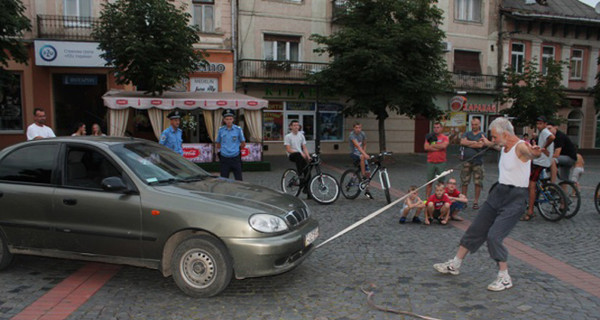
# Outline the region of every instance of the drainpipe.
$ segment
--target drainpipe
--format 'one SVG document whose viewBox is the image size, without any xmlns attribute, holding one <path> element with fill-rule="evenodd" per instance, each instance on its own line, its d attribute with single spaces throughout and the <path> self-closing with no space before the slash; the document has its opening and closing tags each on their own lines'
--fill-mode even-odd
<svg viewBox="0 0 600 320">
<path fill-rule="evenodd" d="M 497 79 L 497 84 L 496 88 L 500 91 L 502 87 L 502 83 L 500 81 L 500 77 L 502 73 L 503 48 L 503 43 L 502 39 L 503 35 L 502 26 L 503 14 L 499 7 L 498 28 L 498 33 L 497 48 L 498 52 L 497 57 L 497 69 L 498 67 L 497 74 L 498 78 Z"/>
<path fill-rule="evenodd" d="M 232 32 L 231 38 L 233 58 L 233 89 L 236 93 L 237 85 L 237 64 L 238 62 L 237 55 L 237 2 L 239 0 L 231 0 L 231 34 Z"/>
</svg>

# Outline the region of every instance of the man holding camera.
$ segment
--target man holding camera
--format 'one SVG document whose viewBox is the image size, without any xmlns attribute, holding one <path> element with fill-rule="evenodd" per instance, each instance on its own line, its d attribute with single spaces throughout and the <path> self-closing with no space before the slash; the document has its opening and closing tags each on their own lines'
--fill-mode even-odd
<svg viewBox="0 0 600 320">
<path fill-rule="evenodd" d="M 446 150 L 449 144 L 449 140 L 447 136 L 443 134 L 443 125 L 438 121 L 436 121 L 433 126 L 433 133 L 429 133 L 426 137 L 426 140 L 424 144 L 424 148 L 427 153 L 427 181 L 434 179 L 436 175 L 438 175 L 445 171 L 446 165 Z M 426 196 L 428 197 L 431 195 L 432 185 L 429 183 L 426 187 Z M 443 183 L 444 179 L 442 177 L 439 181 Z"/>
</svg>

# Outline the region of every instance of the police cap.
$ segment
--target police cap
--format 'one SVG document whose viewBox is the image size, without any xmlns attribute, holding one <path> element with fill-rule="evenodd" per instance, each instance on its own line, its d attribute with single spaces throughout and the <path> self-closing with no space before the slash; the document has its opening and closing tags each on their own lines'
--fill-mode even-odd
<svg viewBox="0 0 600 320">
<path fill-rule="evenodd" d="M 180 115 L 179 111 L 173 111 L 171 112 L 167 115 L 168 120 L 169 119 L 180 119 L 181 117 L 181 113 Z"/>
<path fill-rule="evenodd" d="M 232 116 L 232 117 L 235 116 L 234 111 L 231 109 L 225 109 L 222 113 L 222 115 L 223 117 Z"/>
</svg>

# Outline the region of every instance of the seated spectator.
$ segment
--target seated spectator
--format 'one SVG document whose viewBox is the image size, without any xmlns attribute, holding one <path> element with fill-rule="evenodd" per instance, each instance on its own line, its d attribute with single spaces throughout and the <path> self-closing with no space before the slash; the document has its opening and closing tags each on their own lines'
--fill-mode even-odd
<svg viewBox="0 0 600 320">
<path fill-rule="evenodd" d="M 75 132 L 70 136 L 85 136 L 86 134 L 86 126 L 84 123 L 80 122 L 76 125 Z"/>
<path fill-rule="evenodd" d="M 399 221 L 400 224 L 404 224 L 409 213 L 414 212 L 412 220 L 413 223 L 421 223 L 420 217 L 418 217 L 425 207 L 425 205 L 418 195 L 417 188 L 416 186 L 411 186 L 408 191 L 409 195 L 405 200 L 403 206 L 401 210 L 401 217 Z"/>
<path fill-rule="evenodd" d="M 443 183 L 438 183 L 435 188 L 435 193 L 428 198 L 427 205 L 425 224 L 428 225 L 432 222 L 434 218 L 440 221 L 441 225 L 446 225 L 448 222 L 451 202 L 445 192 L 445 187 Z"/>
<path fill-rule="evenodd" d="M 450 211 L 450 219 L 458 221 L 463 221 L 463 218 L 459 217 L 457 214 L 467 206 L 468 200 L 465 195 L 460 193 L 456 187 L 456 179 L 450 178 L 447 183 L 445 191 L 447 196 L 451 200 Z"/>
</svg>

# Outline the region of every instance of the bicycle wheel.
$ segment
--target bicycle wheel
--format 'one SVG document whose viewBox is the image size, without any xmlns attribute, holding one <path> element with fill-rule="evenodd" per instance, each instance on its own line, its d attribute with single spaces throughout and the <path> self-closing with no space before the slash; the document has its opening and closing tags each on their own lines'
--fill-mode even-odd
<svg viewBox="0 0 600 320">
<path fill-rule="evenodd" d="M 345 198 L 350 199 L 356 199 L 359 195 L 361 191 L 360 186 L 361 179 L 360 170 L 352 169 L 348 169 L 342 174 L 340 183 L 341 191 Z"/>
<path fill-rule="evenodd" d="M 310 182 L 309 188 L 310 194 L 314 200 L 321 204 L 330 204 L 334 202 L 339 196 L 339 185 L 336 179 L 332 176 L 323 172 L 322 174 L 314 176 Z"/>
<path fill-rule="evenodd" d="M 567 211 L 565 214 L 564 218 L 569 219 L 575 216 L 578 212 L 580 208 L 581 202 L 581 196 L 579 191 L 575 185 L 572 181 L 563 181 L 558 184 L 562 189 L 567 197 Z"/>
<path fill-rule="evenodd" d="M 595 189 L 594 198 L 594 204 L 596 209 L 599 214 L 600 212 L 600 182 Z"/>
<path fill-rule="evenodd" d="M 537 191 L 535 204 L 542 217 L 547 220 L 555 222 L 563 218 L 566 212 L 566 195 L 558 185 L 551 183 L 546 183 L 542 186 L 542 190 Z"/>
<path fill-rule="evenodd" d="M 380 178 L 383 190 L 384 191 L 387 202 L 389 204 L 391 203 L 390 188 L 389 177 L 387 173 L 387 169 L 382 169 L 380 172 Z"/>
<path fill-rule="evenodd" d="M 295 169 L 288 169 L 282 174 L 281 184 L 281 188 L 284 193 L 294 196 L 299 196 L 301 189 L 300 187 L 301 183 L 300 178 L 297 173 Z"/>
</svg>

